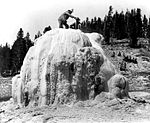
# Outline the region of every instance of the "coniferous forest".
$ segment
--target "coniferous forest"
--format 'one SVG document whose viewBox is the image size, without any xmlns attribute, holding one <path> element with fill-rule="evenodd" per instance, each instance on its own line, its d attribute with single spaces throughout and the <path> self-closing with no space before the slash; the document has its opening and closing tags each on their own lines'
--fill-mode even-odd
<svg viewBox="0 0 150 123">
<path fill-rule="evenodd" d="M 112 39 L 120 40 L 123 39 L 128 39 L 129 41 L 129 46 L 133 48 L 135 48 L 139 47 L 138 43 L 138 39 L 141 38 L 145 38 L 150 39 L 150 18 L 146 18 L 148 17 L 146 15 L 142 15 L 141 12 L 142 11 L 140 8 L 123 11 L 119 12 L 117 11 L 113 11 L 113 7 L 111 5 L 108 10 L 108 11 L 103 19 L 99 17 L 92 17 L 94 18 L 90 19 L 87 17 L 84 21 L 80 22 L 76 22 L 74 26 L 71 26 L 71 28 L 78 29 L 82 30 L 82 31 L 87 33 L 96 32 L 101 34 L 104 36 L 105 42 L 106 45 L 110 45 L 113 41 Z M 25 56 L 30 47 L 34 45 L 33 41 L 31 41 L 29 32 L 24 37 L 24 32 L 22 28 L 20 28 L 17 34 L 16 39 L 11 47 L 7 42 L 4 46 L 0 45 L 0 74 L 5 77 L 6 76 L 11 76 L 17 74 L 20 70 Z M 36 33 L 34 40 L 42 35 L 41 31 L 37 31 L 37 35 Z M 47 31 L 51 30 L 50 26 L 44 28 L 43 33 L 43 35 Z"/>
<path fill-rule="evenodd" d="M 107 15 L 106 14 L 103 20 L 99 17 L 95 17 L 90 20 L 89 19 L 87 16 L 86 20 L 81 23 L 82 24 L 77 27 L 80 29 L 84 32 L 97 32 L 103 35 L 105 39 L 105 43 L 109 45 L 111 42 L 110 38 L 114 38 L 118 40 L 125 39 L 125 38 L 130 40 L 130 47 L 137 48 L 138 38 L 150 38 L 150 18 L 147 18 L 146 15 L 144 15 L 142 16 L 140 8 L 129 10 L 131 11 L 127 10 L 126 12 L 122 11 L 119 14 L 116 10 L 114 13 L 112 6 L 110 6 Z"/>
</svg>

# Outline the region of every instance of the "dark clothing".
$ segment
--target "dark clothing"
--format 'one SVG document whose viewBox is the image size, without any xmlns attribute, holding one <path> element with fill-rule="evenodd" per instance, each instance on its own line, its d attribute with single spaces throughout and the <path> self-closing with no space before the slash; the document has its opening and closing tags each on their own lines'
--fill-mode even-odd
<svg viewBox="0 0 150 123">
<path fill-rule="evenodd" d="M 66 12 L 64 13 L 60 16 L 58 20 L 61 21 L 66 21 L 69 17 L 69 16 Z"/>
<path fill-rule="evenodd" d="M 67 30 L 69 28 L 69 24 L 68 26 L 67 21 L 64 21 L 58 20 L 59 24 L 59 28 L 63 28 L 63 24 Z"/>
<path fill-rule="evenodd" d="M 67 30 L 69 27 L 68 23 L 67 25 L 67 20 L 69 17 L 74 18 L 76 18 L 70 14 L 73 13 L 69 10 L 65 12 L 58 18 L 59 26 L 59 28 L 63 28 L 63 24 Z"/>
</svg>

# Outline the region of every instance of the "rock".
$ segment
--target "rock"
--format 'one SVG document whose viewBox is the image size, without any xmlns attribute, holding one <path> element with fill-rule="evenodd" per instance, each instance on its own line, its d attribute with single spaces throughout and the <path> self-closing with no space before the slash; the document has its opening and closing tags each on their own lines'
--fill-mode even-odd
<svg viewBox="0 0 150 123">
<path fill-rule="evenodd" d="M 104 62 L 101 67 L 100 70 L 100 75 L 103 79 L 104 83 L 104 91 L 107 91 L 108 93 L 108 88 L 107 81 L 114 75 L 118 73 L 118 72 L 115 68 L 115 67 L 106 56 L 101 46 L 101 43 L 102 45 L 104 39 L 102 35 L 97 33 L 87 33 L 85 34 L 89 37 L 91 44 L 92 42 L 92 47 L 93 47 L 99 50 L 102 54 L 104 58 Z"/>
<path fill-rule="evenodd" d="M 96 47 L 99 48 L 99 45 L 101 49 L 102 49 L 101 46 L 104 40 L 104 38 L 101 34 L 97 33 L 85 33 L 88 37 L 90 41 L 92 44 L 92 46 L 96 48 Z M 101 50 L 101 52 L 102 51 L 104 50 Z"/>
<path fill-rule="evenodd" d="M 121 99 L 129 97 L 128 93 L 129 89 L 129 84 L 127 80 L 128 79 L 123 76 L 119 74 L 117 74 L 113 76 L 108 82 L 109 92 L 115 97 Z"/>
<path fill-rule="evenodd" d="M 30 48 L 24 60 L 21 70 L 20 74 L 13 78 L 13 90 L 12 88 L 14 102 L 21 106 L 27 105 L 32 106 L 39 106 L 56 104 L 60 103 L 61 104 L 66 104 L 72 102 L 78 101 L 78 100 L 82 101 L 92 99 L 96 96 L 94 91 L 96 76 L 99 76 L 103 78 L 104 87 L 104 91 L 108 91 L 108 87 L 107 82 L 111 77 L 117 73 L 114 66 L 105 55 L 103 50 L 101 47 L 100 43 L 103 37 L 100 35 L 95 33 L 93 34 L 85 34 L 79 30 L 67 29 L 56 29 L 49 31 L 42 36 L 37 39 L 35 45 Z"/>
<path fill-rule="evenodd" d="M 95 97 L 94 102 L 100 103 L 101 101 L 101 103 L 104 102 L 109 101 L 107 100 L 112 100 L 113 96 L 112 98 L 110 94 L 109 96 L 109 93 L 105 92 L 103 92 L 101 93 Z"/>
<path fill-rule="evenodd" d="M 12 90 L 11 82 L 11 78 L 6 78 L 8 79 L 1 77 L 0 78 L 0 103 L 2 101 L 6 101 L 10 99 L 12 94 L 11 90 Z"/>
<path fill-rule="evenodd" d="M 14 104 L 18 104 L 21 108 L 23 105 L 23 100 L 24 102 L 23 95 L 23 82 L 22 82 L 19 74 L 15 76 L 12 78 L 12 93 L 13 101 L 16 103 Z"/>
<path fill-rule="evenodd" d="M 136 81 L 141 89 L 143 90 L 147 90 L 145 89 L 150 87 L 150 81 L 148 77 L 140 76 L 139 75 L 136 79 Z"/>
</svg>

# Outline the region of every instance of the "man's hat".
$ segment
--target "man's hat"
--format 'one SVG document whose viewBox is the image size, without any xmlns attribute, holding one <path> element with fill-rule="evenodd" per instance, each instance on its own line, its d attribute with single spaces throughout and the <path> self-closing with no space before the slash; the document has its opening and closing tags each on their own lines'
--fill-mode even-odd
<svg viewBox="0 0 150 123">
<path fill-rule="evenodd" d="M 68 11 L 72 13 L 74 10 L 75 9 L 69 9 Z"/>
<path fill-rule="evenodd" d="M 71 9 L 72 13 L 74 10 L 75 9 Z"/>
</svg>

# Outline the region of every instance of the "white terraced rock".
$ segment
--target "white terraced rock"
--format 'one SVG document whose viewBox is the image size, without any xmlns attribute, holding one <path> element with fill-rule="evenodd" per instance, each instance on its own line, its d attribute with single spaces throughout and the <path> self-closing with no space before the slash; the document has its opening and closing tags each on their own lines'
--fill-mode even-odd
<svg viewBox="0 0 150 123">
<path fill-rule="evenodd" d="M 20 79 L 13 79 L 14 83 L 12 93 L 13 91 L 13 95 L 14 101 L 20 105 L 25 106 L 29 105 L 32 106 L 36 106 L 50 105 L 59 103 L 64 104 L 69 103 L 80 100 L 82 101 L 94 98 L 99 92 L 104 91 L 108 91 L 108 87 L 107 82 L 111 77 L 117 73 L 114 66 L 108 59 L 105 55 L 103 50 L 101 47 L 100 43 L 103 39 L 102 35 L 96 33 L 90 34 L 85 34 L 79 30 L 67 29 L 54 29 L 47 32 L 42 36 L 36 40 L 35 45 L 30 48 L 24 60 L 23 64 L 21 68 Z M 18 84 L 16 87 L 16 82 Z"/>
</svg>

